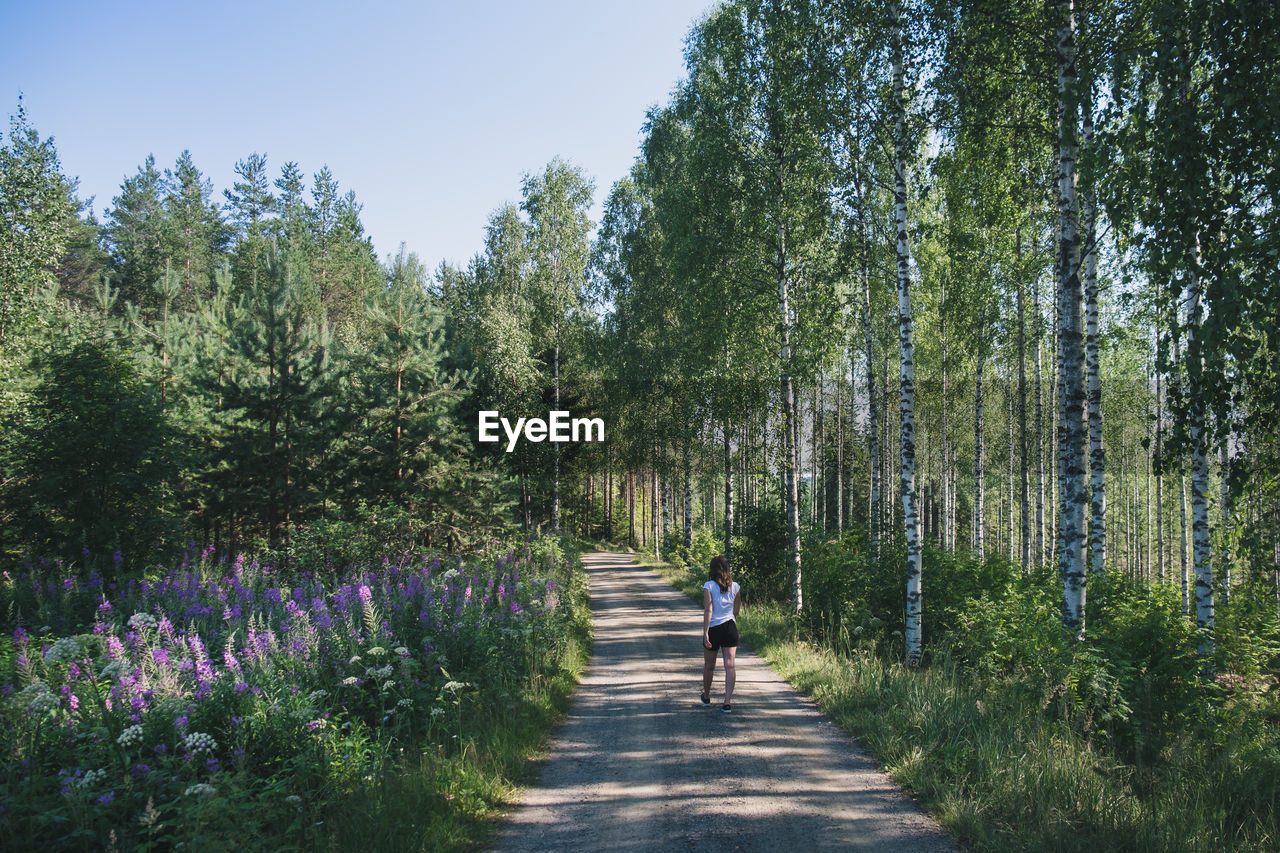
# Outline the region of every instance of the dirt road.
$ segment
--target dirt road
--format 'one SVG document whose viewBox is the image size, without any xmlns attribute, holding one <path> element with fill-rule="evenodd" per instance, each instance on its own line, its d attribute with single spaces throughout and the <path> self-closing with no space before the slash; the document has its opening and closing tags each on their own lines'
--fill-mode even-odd
<svg viewBox="0 0 1280 853">
<path fill-rule="evenodd" d="M 595 639 L 593 657 L 569 716 L 553 740 L 538 782 L 495 835 L 496 851 L 674 851 L 857 849 L 903 851 L 955 850 L 953 843 L 846 735 L 746 648 L 740 648 L 733 713 L 721 713 L 722 667 L 718 665 L 711 707 L 701 705 L 701 614 L 700 607 L 622 554 L 588 554 Z"/>
</svg>

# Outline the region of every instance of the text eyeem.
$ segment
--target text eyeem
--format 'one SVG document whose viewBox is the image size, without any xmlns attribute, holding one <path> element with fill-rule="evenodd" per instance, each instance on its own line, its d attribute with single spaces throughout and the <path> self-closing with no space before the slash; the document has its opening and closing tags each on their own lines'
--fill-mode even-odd
<svg viewBox="0 0 1280 853">
<path fill-rule="evenodd" d="M 511 453 L 522 434 L 529 441 L 539 443 L 545 440 L 557 443 L 587 441 L 604 441 L 604 423 L 602 418 L 571 418 L 569 411 L 549 411 L 547 420 L 540 418 L 518 418 L 514 424 L 494 410 L 481 410 L 479 414 L 479 442 L 497 442 L 502 440 L 497 431 L 499 424 L 505 432 L 508 440 L 506 452 Z"/>
</svg>

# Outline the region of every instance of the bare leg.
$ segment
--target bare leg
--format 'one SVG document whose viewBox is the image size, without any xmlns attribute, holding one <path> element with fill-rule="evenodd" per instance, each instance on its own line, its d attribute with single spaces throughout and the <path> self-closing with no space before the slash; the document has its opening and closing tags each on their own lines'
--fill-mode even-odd
<svg viewBox="0 0 1280 853">
<path fill-rule="evenodd" d="M 724 647 L 723 652 L 725 675 L 725 705 L 730 704 L 731 702 L 736 679 L 736 647 Z M 708 685 L 711 683 L 707 680 Z"/>
<path fill-rule="evenodd" d="M 716 661 L 716 651 L 713 649 L 706 649 L 704 646 L 703 691 L 704 695 L 709 696 L 713 679 Z"/>
</svg>

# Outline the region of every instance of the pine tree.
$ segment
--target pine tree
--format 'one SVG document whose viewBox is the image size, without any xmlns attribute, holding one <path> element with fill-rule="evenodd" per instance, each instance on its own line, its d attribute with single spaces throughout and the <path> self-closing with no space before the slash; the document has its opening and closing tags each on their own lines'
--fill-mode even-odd
<svg viewBox="0 0 1280 853">
<path fill-rule="evenodd" d="M 142 379 L 128 357 L 111 339 L 104 337 L 72 341 L 41 356 L 33 366 L 39 379 L 13 443 L 18 476 L 6 486 L 6 502 L 14 502 L 19 539 L 40 556 L 68 556 L 81 553 L 104 556 L 118 549 L 132 559 L 151 553 L 155 542 L 173 531 L 173 515 L 163 487 L 174 477 L 172 458 L 164 449 L 176 443 L 176 437 L 165 419 L 156 390 Z"/>
<path fill-rule="evenodd" d="M 163 203 L 166 216 L 163 242 L 162 257 L 180 276 L 183 286 L 183 307 L 190 307 L 211 292 L 214 285 L 214 272 L 230 243 L 230 231 L 222 220 L 219 206 L 212 199 L 212 184 L 194 164 L 190 152 L 184 150 L 171 170 L 166 170 L 164 178 L 165 195 Z"/>
<path fill-rule="evenodd" d="M 154 155 L 148 155 L 143 165 L 139 167 L 136 174 L 125 178 L 119 195 L 114 198 L 103 227 L 103 235 L 110 249 L 114 284 L 123 299 L 150 311 L 154 306 L 153 285 L 165 271 L 166 263 L 165 242 L 166 215 L 163 204 L 163 182 L 161 173 L 156 169 Z"/>
<path fill-rule="evenodd" d="M 443 317 L 439 305 L 426 293 L 427 273 L 419 259 L 402 248 L 388 269 L 388 286 L 372 295 L 363 308 L 367 347 L 360 355 L 361 423 L 359 478 L 365 489 L 363 497 L 372 505 L 395 504 L 421 524 L 422 537 L 427 545 L 457 548 L 470 544 L 477 534 L 507 515 L 499 480 L 469 453 L 458 411 L 467 393 L 461 374 L 446 367 L 443 346 Z"/>
<path fill-rule="evenodd" d="M 318 513 L 321 472 L 312 464 L 323 455 L 331 438 L 325 422 L 334 377 L 329 367 L 330 342 L 327 333 L 306 317 L 301 291 L 302 283 L 295 267 L 274 248 L 268 253 L 264 276 L 233 317 L 227 344 L 230 366 L 213 374 L 214 364 L 205 368 L 206 393 L 215 395 L 220 403 L 215 414 L 222 451 L 217 478 L 224 490 L 234 489 L 243 516 L 261 519 L 269 545 L 288 548 L 294 527 Z"/>
<path fill-rule="evenodd" d="M 238 287 L 243 290 L 252 289 L 264 266 L 267 252 L 267 238 L 272 226 L 271 218 L 276 207 L 266 170 L 266 156 L 255 152 L 235 164 L 235 174 L 241 179 L 234 183 L 232 188 L 224 191 L 230 224 L 234 227 L 235 250 L 232 262 L 233 277 Z"/>
</svg>

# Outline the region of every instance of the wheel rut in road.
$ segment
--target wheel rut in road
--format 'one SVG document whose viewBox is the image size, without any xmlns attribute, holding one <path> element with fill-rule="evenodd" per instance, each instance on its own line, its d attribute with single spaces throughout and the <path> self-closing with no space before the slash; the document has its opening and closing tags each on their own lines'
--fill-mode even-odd
<svg viewBox="0 0 1280 853">
<path fill-rule="evenodd" d="M 638 566 L 626 554 L 596 553 L 586 556 L 595 637 L 591 661 L 566 719 L 553 738 L 537 781 L 494 835 L 494 850 L 503 851 L 839 850 L 954 851 L 956 845 L 846 734 L 745 647 L 739 647 L 733 713 L 721 712 L 723 669 L 719 660 L 711 707 L 701 705 L 701 609 L 651 571 Z"/>
</svg>

